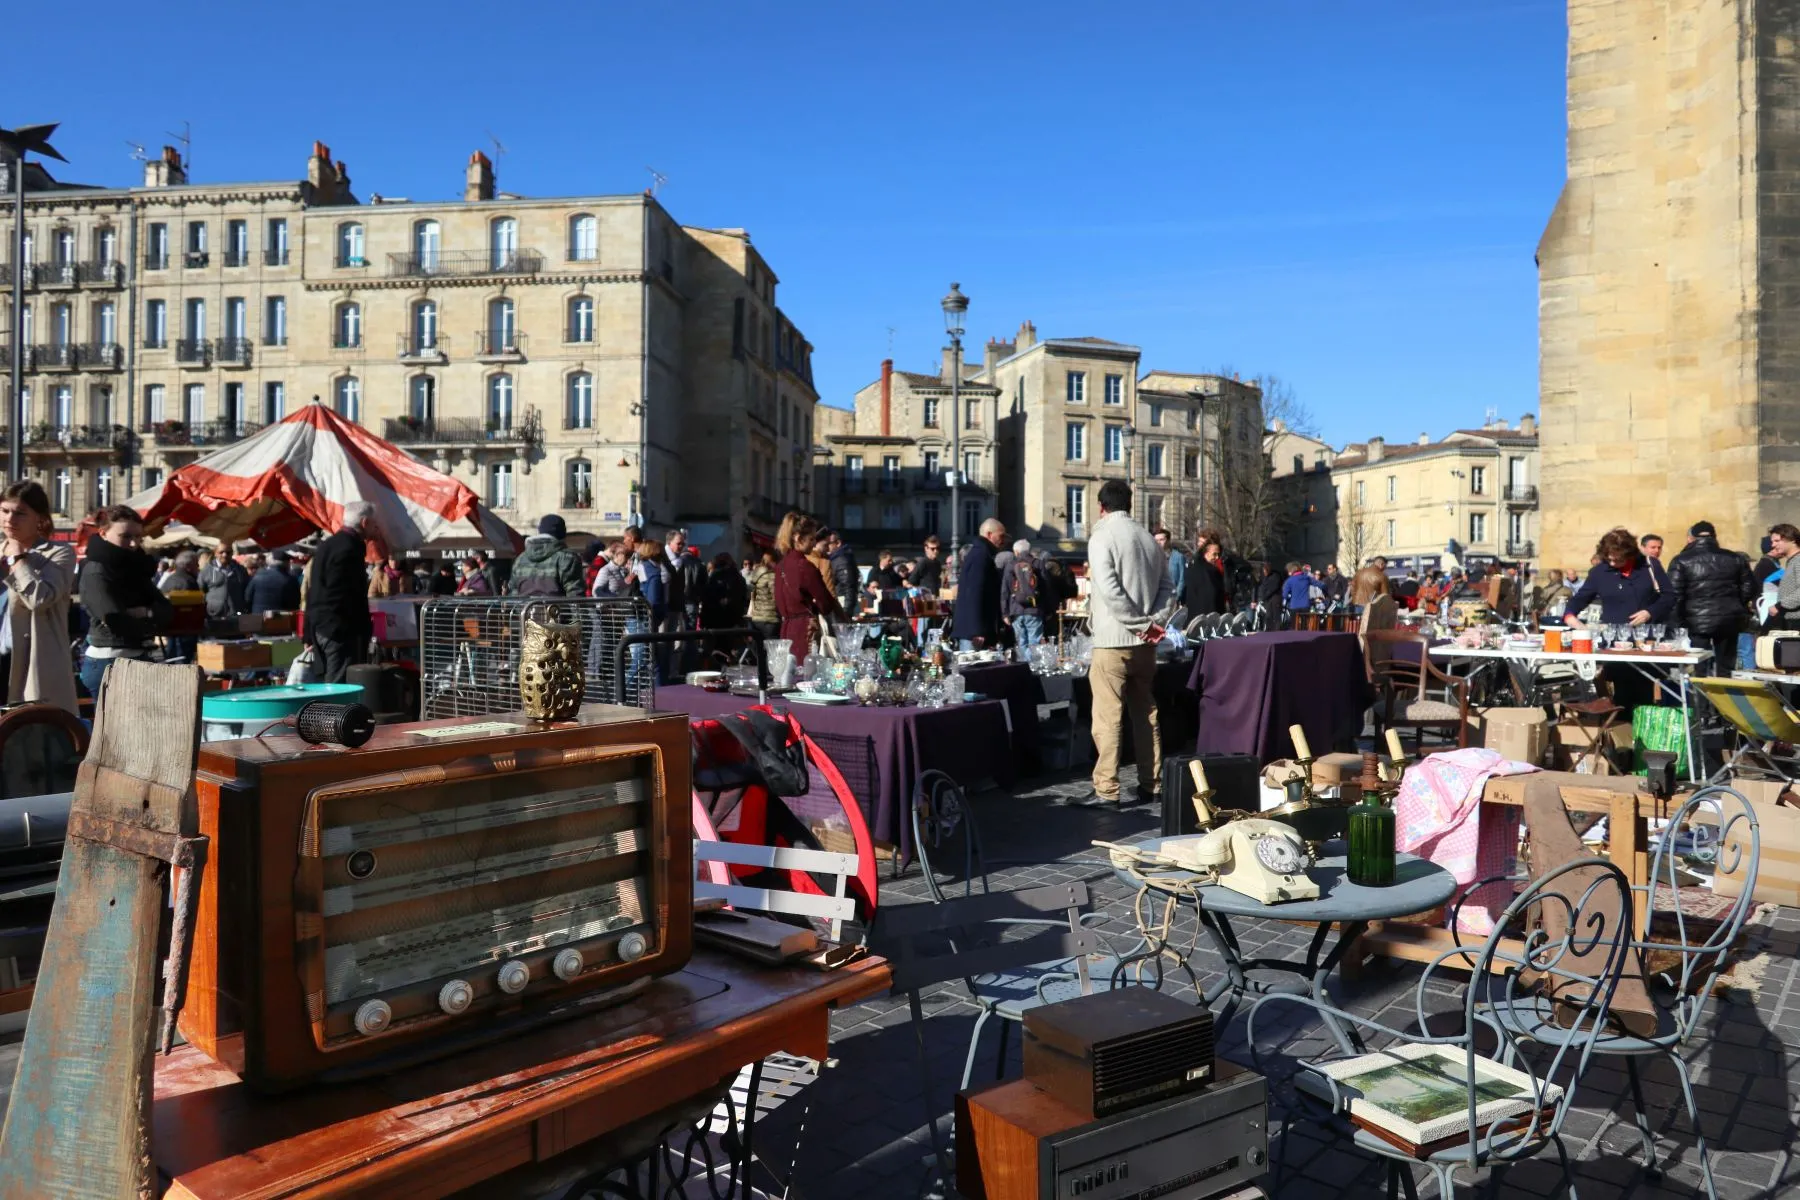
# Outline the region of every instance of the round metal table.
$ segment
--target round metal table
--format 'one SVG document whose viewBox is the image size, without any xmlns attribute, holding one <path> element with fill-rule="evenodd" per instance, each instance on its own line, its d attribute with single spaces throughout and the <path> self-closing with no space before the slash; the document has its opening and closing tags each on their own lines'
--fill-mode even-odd
<svg viewBox="0 0 1800 1200">
<path fill-rule="evenodd" d="M 1283 992 L 1320 998 L 1325 981 L 1345 953 L 1372 921 L 1401 917 L 1434 908 L 1449 901 L 1457 889 L 1456 880 L 1446 869 L 1413 855 L 1399 853 L 1396 860 L 1396 883 L 1386 887 L 1361 886 L 1348 881 L 1343 856 L 1322 857 L 1306 872 L 1320 887 L 1320 898 L 1265 904 L 1218 884 L 1203 884 L 1191 892 L 1180 886 L 1202 878 L 1194 873 L 1172 868 L 1150 868 L 1138 870 L 1148 888 L 1185 899 L 1198 896 L 1198 919 L 1226 965 L 1225 975 L 1201 993 L 1208 1005 L 1222 995 L 1228 996 L 1218 1018 L 1220 1026 L 1229 1022 L 1243 996 Z M 1283 959 L 1245 958 L 1230 922 L 1232 916 L 1317 924 L 1303 964 Z M 1361 1053 L 1360 1040 L 1326 1013 L 1325 1023 L 1346 1053 Z M 1142 851 L 1155 853 L 1167 838 L 1149 838 L 1134 844 Z M 1282 972 L 1300 977 L 1294 980 L 1253 978 L 1250 972 Z M 1138 887 L 1140 880 L 1125 868 L 1115 866 L 1115 872 L 1128 886 Z M 1327 952 L 1324 944 L 1333 925 L 1339 926 L 1339 937 Z"/>
</svg>

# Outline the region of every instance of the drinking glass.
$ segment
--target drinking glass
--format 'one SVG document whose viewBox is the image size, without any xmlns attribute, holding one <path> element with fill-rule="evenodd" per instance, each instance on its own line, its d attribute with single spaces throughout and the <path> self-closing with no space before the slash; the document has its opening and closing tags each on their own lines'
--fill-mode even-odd
<svg viewBox="0 0 1800 1200">
<path fill-rule="evenodd" d="M 1664 640 L 1664 636 L 1666 629 L 1666 625 L 1659 623 L 1653 623 L 1648 626 L 1650 637 L 1653 644 L 1659 644 Z"/>
</svg>

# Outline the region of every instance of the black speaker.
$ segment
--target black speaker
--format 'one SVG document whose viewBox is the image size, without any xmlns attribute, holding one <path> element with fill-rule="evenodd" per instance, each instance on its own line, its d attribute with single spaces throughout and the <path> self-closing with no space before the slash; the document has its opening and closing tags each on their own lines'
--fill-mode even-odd
<svg viewBox="0 0 1800 1200">
<path fill-rule="evenodd" d="M 1255 812 L 1261 809 L 1261 762 L 1255 755 L 1211 755 L 1200 758 L 1213 793 L 1210 804 L 1216 809 L 1227 808 Z M 1175 755 L 1164 758 L 1162 777 L 1162 835 L 1171 836 L 1195 833 L 1198 823 L 1192 804 L 1195 787 L 1189 766 L 1194 760 L 1194 755 Z"/>
</svg>

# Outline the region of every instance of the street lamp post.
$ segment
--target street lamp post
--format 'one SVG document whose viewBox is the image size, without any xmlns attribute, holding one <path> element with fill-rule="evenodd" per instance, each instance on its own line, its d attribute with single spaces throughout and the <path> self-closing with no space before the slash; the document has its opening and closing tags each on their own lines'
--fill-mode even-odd
<svg viewBox="0 0 1800 1200">
<path fill-rule="evenodd" d="M 950 474 L 951 492 L 951 533 L 950 562 L 953 573 L 958 569 L 960 542 L 960 487 L 962 479 L 962 458 L 960 440 L 963 418 L 960 403 L 961 337 L 964 332 L 964 319 L 969 301 L 954 281 L 950 291 L 941 302 L 946 330 L 950 337 L 952 354 L 951 387 L 952 459 Z"/>
<path fill-rule="evenodd" d="M 23 478 L 23 444 L 26 415 L 23 406 L 24 317 L 25 177 L 26 153 L 31 152 L 60 161 L 67 160 L 49 144 L 48 137 L 57 127 L 56 123 L 0 129 L 0 151 L 9 156 L 15 219 L 13 234 L 10 379 L 11 395 L 6 409 L 10 416 L 8 439 L 8 482 L 17 482 Z"/>
</svg>

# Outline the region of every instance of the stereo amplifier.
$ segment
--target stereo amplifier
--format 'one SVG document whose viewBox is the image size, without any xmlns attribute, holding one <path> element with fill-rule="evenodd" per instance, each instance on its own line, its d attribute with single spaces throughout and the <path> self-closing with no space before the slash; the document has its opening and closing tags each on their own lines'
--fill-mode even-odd
<svg viewBox="0 0 1800 1200">
<path fill-rule="evenodd" d="M 1108 1200 L 1155 1197 L 1165 1200 L 1211 1200 L 1237 1194 L 1263 1174 L 1267 1163 L 1267 1089 L 1264 1077 L 1220 1060 L 1214 1084 L 1205 1091 L 1156 1104 L 1100 1121 L 1092 1121 L 1022 1079 L 956 1097 L 956 1186 L 969 1200 Z"/>
<path fill-rule="evenodd" d="M 1209 1009 L 1142 986 L 1117 988 L 1027 1010 L 1024 1019 L 1024 1076 L 1069 1108 L 1090 1118 L 1109 1117 L 1139 1106 L 1205 1089 L 1212 1076 L 1214 1059 L 1213 1017 Z"/>
</svg>

